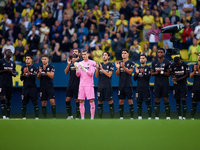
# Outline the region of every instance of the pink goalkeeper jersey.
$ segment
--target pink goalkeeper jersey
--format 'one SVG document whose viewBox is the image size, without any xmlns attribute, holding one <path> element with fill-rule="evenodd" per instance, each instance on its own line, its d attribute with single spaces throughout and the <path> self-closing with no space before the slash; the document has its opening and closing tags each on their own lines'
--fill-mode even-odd
<svg viewBox="0 0 200 150">
<path fill-rule="evenodd" d="M 78 74 L 76 71 L 77 78 L 78 77 L 80 76 L 80 80 L 79 87 L 82 86 L 94 86 L 93 76 L 96 69 L 96 62 L 91 60 L 88 60 L 86 63 L 84 60 L 80 62 L 83 64 L 84 68 L 88 70 L 88 72 L 87 73 L 82 70 L 80 64 L 77 66 L 79 66 L 79 70 Z"/>
</svg>

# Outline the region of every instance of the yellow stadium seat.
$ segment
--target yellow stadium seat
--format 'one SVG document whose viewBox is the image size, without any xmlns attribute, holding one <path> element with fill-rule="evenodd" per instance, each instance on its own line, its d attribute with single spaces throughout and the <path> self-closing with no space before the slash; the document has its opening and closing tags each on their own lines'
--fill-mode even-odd
<svg viewBox="0 0 200 150">
<path fill-rule="evenodd" d="M 187 61 L 189 59 L 188 56 L 188 50 L 186 49 L 182 49 L 184 50 L 180 50 L 180 55 L 183 60 Z"/>
<path fill-rule="evenodd" d="M 176 55 L 171 55 L 171 59 L 174 60 L 175 57 L 180 57 L 180 54 Z"/>
</svg>

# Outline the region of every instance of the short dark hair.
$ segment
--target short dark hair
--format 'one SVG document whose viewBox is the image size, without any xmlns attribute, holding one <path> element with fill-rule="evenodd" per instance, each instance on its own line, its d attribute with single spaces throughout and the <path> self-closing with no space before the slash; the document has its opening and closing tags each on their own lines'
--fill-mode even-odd
<svg viewBox="0 0 200 150">
<path fill-rule="evenodd" d="M 165 53 L 165 49 L 163 48 L 158 48 L 158 51 L 161 50 Z"/>
<path fill-rule="evenodd" d="M 48 58 L 49 58 L 49 56 L 45 54 L 44 55 L 43 54 L 41 58 L 45 57 Z"/>
<path fill-rule="evenodd" d="M 176 56 L 175 58 L 174 56 L 174 62 L 177 63 L 180 61 L 180 57 Z"/>
<path fill-rule="evenodd" d="M 147 58 L 145 54 L 141 54 L 140 57 L 143 56 L 146 58 Z"/>
<path fill-rule="evenodd" d="M 88 51 L 87 50 L 83 50 L 82 53 L 84 52 L 88 53 Z"/>
<path fill-rule="evenodd" d="M 78 50 L 78 53 L 80 53 L 80 49 L 75 48 L 74 50 L 73 48 L 73 52 L 75 50 Z"/>
<path fill-rule="evenodd" d="M 26 53 L 25 58 L 27 57 L 31 57 L 29 58 L 33 59 L 32 56 L 33 55 L 27 54 Z"/>
<path fill-rule="evenodd" d="M 104 51 L 106 52 L 103 52 L 103 54 L 106 53 L 110 58 L 110 53 L 108 51 Z"/>
<path fill-rule="evenodd" d="M 122 52 L 125 51 L 128 53 L 130 52 L 128 50 L 124 48 L 123 50 L 122 48 Z"/>
</svg>

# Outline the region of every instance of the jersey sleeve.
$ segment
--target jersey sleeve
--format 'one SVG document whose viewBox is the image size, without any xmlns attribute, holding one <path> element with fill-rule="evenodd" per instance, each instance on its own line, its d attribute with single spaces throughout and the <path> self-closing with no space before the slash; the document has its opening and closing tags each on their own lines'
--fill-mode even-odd
<svg viewBox="0 0 200 150">
<path fill-rule="evenodd" d="M 22 81 L 26 78 L 23 76 L 24 71 L 23 73 L 24 67 L 21 68 L 20 80 Z"/>
<path fill-rule="evenodd" d="M 170 71 L 170 69 L 171 63 L 168 61 L 165 66 L 164 72 Z"/>
<path fill-rule="evenodd" d="M 55 72 L 55 70 L 54 66 L 51 66 L 50 72 Z"/>
<path fill-rule="evenodd" d="M 95 62 L 90 64 L 90 68 L 87 73 L 89 76 L 93 76 L 96 69 L 96 63 Z"/>
<path fill-rule="evenodd" d="M 190 73 L 190 70 L 188 65 L 186 63 L 185 65 L 185 73 Z"/>
<path fill-rule="evenodd" d="M 194 72 L 194 64 L 191 69 L 191 72 Z"/>
<path fill-rule="evenodd" d="M 153 61 L 151 65 L 151 69 L 154 73 L 155 71 L 155 61 Z"/>
<path fill-rule="evenodd" d="M 109 69 L 109 71 L 114 71 L 114 64 L 111 63 Z"/>
<path fill-rule="evenodd" d="M 16 64 L 14 62 L 13 67 L 13 73 L 16 73 Z"/>
<path fill-rule="evenodd" d="M 130 66 L 129 70 L 130 69 L 134 69 L 134 65 L 135 65 L 133 61 L 131 61 Z"/>
<path fill-rule="evenodd" d="M 150 74 L 150 67 L 148 67 L 144 69 L 144 74 L 143 75 L 146 81 L 147 79 L 149 81 L 151 75 Z"/>
<path fill-rule="evenodd" d="M 170 65 L 170 74 L 174 74 L 174 69 L 173 65 L 174 64 Z"/>
</svg>

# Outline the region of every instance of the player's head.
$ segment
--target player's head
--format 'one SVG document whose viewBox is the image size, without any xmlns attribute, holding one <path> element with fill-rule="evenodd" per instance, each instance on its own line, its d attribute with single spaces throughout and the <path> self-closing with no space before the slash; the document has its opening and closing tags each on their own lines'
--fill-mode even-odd
<svg viewBox="0 0 200 150">
<path fill-rule="evenodd" d="M 158 58 L 163 58 L 165 54 L 165 49 L 163 48 L 159 48 L 157 54 L 158 52 Z"/>
<path fill-rule="evenodd" d="M 27 65 L 33 64 L 32 63 L 33 60 L 31 55 L 27 54 L 25 58 L 25 61 Z"/>
<path fill-rule="evenodd" d="M 73 58 L 76 58 L 80 56 L 80 50 L 78 49 L 73 49 Z"/>
<path fill-rule="evenodd" d="M 127 49 L 122 49 L 122 59 L 128 59 L 129 54 Z"/>
<path fill-rule="evenodd" d="M 145 64 L 147 60 L 146 57 L 146 55 L 145 54 L 141 54 L 140 57 L 140 62 L 141 64 Z"/>
<path fill-rule="evenodd" d="M 88 51 L 87 50 L 83 50 L 82 52 L 82 56 L 83 60 L 88 60 Z"/>
<path fill-rule="evenodd" d="M 109 60 L 110 58 L 110 53 L 107 51 L 106 50 L 103 54 L 103 61 L 105 62 Z"/>
<path fill-rule="evenodd" d="M 44 65 L 48 64 L 49 60 L 49 59 L 48 55 L 43 55 L 41 59 L 43 64 Z"/>
<path fill-rule="evenodd" d="M 174 57 L 174 62 L 176 66 L 179 66 L 181 61 L 180 62 L 180 57 Z"/>
<path fill-rule="evenodd" d="M 6 49 L 5 53 L 6 57 L 7 58 L 11 58 L 13 54 L 11 50 L 10 49 Z"/>
</svg>

